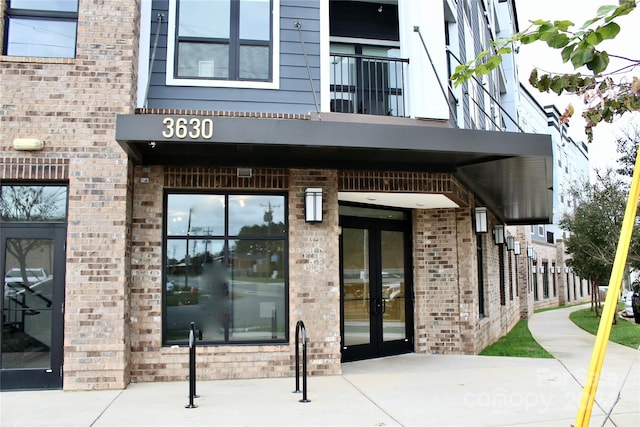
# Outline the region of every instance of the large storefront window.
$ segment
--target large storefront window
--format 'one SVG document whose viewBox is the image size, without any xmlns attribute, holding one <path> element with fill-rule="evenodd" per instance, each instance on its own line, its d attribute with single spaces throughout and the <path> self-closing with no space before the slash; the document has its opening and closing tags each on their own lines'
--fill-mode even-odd
<svg viewBox="0 0 640 427">
<path fill-rule="evenodd" d="M 170 193 L 166 195 L 164 289 L 164 343 L 169 344 L 187 343 L 191 321 L 195 324 L 198 339 L 206 343 L 282 342 L 287 340 L 287 246 L 286 199 L 284 195 Z"/>
</svg>

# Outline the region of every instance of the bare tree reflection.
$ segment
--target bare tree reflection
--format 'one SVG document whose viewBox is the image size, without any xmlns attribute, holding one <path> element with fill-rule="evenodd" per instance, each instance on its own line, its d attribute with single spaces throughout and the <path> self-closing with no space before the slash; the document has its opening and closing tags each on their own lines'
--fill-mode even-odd
<svg viewBox="0 0 640 427">
<path fill-rule="evenodd" d="M 64 220 L 66 212 L 66 187 L 62 186 L 2 186 L 0 189 L 0 209 L 2 221 L 11 222 L 25 222 L 40 221 L 44 222 Z"/>
</svg>

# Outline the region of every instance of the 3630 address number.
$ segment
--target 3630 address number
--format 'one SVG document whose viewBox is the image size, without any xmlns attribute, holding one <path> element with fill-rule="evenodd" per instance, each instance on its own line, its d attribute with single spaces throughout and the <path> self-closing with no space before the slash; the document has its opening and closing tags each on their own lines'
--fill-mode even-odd
<svg viewBox="0 0 640 427">
<path fill-rule="evenodd" d="M 177 118 L 165 117 L 162 122 L 164 128 L 162 132 L 162 136 L 167 139 L 171 139 L 175 138 L 182 139 L 211 139 L 213 136 L 213 119 L 207 118 Z"/>
</svg>

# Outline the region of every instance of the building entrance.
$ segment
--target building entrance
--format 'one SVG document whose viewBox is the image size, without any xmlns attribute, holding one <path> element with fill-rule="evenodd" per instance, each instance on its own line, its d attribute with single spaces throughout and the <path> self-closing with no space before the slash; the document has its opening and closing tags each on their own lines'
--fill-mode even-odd
<svg viewBox="0 0 640 427">
<path fill-rule="evenodd" d="M 351 361 L 405 353 L 413 351 L 413 314 L 410 224 L 407 212 L 394 211 L 392 216 L 397 219 L 382 219 L 376 214 L 371 218 L 341 215 L 340 220 L 342 230 L 340 242 L 341 274 L 341 313 L 342 361 Z M 370 213 L 380 210 L 366 209 Z M 349 208 L 350 213 L 354 213 L 353 208 Z"/>
<path fill-rule="evenodd" d="M 62 388 L 64 273 L 64 251 L 65 231 L 64 224 L 30 224 L 26 226 L 3 225 L 0 242 L 0 265 L 3 276 L 4 295 L 2 301 L 2 328 L 0 358 L 0 384 L 2 390 L 21 389 L 49 389 Z"/>
</svg>

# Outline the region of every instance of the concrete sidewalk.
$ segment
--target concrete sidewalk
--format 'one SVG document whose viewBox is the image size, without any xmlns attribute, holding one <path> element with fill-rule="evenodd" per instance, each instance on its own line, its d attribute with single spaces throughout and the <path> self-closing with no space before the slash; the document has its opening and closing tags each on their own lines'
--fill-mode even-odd
<svg viewBox="0 0 640 427">
<path fill-rule="evenodd" d="M 188 409 L 188 382 L 131 384 L 126 390 L 78 392 L 46 391 L 0 392 L 1 406 L 0 425 L 8 426 L 409 426 L 570 426 L 575 420 L 595 338 L 571 324 L 568 313 L 581 306 L 535 314 L 529 323 L 533 336 L 558 359 L 545 359 L 413 354 L 344 364 L 342 376 L 308 378 L 308 403 L 300 403 L 301 394 L 292 393 L 295 387 L 295 378 L 249 380 L 203 381 L 197 382 L 197 408 Z M 601 425 L 620 391 L 620 400 L 614 408 L 607 426 L 640 426 L 640 359 L 637 351 L 609 343 L 590 425 Z"/>
</svg>

